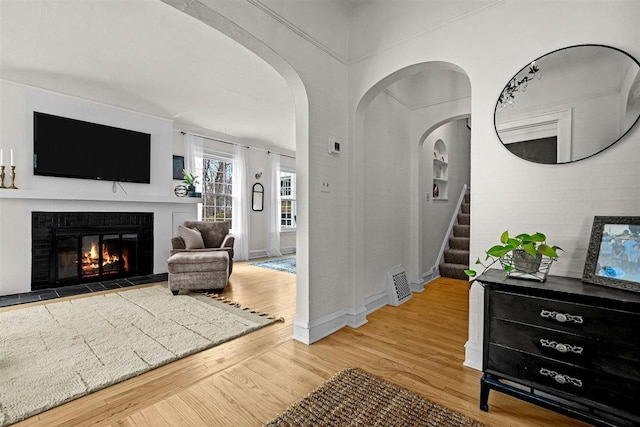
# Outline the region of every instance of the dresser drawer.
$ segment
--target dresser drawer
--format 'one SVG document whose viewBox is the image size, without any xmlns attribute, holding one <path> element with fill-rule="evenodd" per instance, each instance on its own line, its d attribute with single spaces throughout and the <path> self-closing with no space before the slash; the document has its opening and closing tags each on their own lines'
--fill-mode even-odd
<svg viewBox="0 0 640 427">
<path fill-rule="evenodd" d="M 499 291 L 492 291 L 490 299 L 489 316 L 493 318 L 505 319 L 582 335 L 588 337 L 606 337 L 610 340 L 614 339 L 640 348 L 640 336 L 638 329 L 640 318 L 639 314 L 587 305 L 566 302 Z"/>
<path fill-rule="evenodd" d="M 640 349 L 614 341 L 610 342 L 595 339 L 545 328 L 517 323 L 495 318 L 491 318 L 490 323 L 488 341 L 493 343 L 535 355 L 541 356 L 576 365 L 587 369 L 601 372 L 633 380 L 640 380 Z"/>
<path fill-rule="evenodd" d="M 550 393 L 559 392 L 588 399 L 598 405 L 604 405 L 636 415 L 640 415 L 640 382 L 632 381 L 611 375 L 599 373 L 572 365 L 510 349 L 494 344 L 490 344 L 485 371 L 516 380 L 524 384 Z"/>
</svg>

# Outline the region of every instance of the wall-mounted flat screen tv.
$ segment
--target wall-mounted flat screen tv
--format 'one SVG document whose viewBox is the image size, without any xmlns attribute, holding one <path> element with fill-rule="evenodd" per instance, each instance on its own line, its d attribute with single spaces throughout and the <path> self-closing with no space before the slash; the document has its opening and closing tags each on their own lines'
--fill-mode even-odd
<svg viewBox="0 0 640 427">
<path fill-rule="evenodd" d="M 150 134 L 63 117 L 34 111 L 34 175 L 142 183 L 150 183 Z"/>
</svg>

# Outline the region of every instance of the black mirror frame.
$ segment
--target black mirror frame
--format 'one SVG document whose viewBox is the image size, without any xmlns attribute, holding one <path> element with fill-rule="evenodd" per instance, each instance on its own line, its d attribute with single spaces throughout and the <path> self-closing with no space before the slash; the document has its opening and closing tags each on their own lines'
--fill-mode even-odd
<svg viewBox="0 0 640 427">
<path fill-rule="evenodd" d="M 252 210 L 258 212 L 263 211 L 264 205 L 264 187 L 259 183 L 255 183 L 252 188 Z"/>
<path fill-rule="evenodd" d="M 509 81 L 510 82 L 523 71 L 529 68 L 532 63 L 536 62 L 545 57 L 564 50 L 577 47 L 587 47 L 587 46 L 608 48 L 617 51 L 626 56 L 636 63 L 640 68 L 640 62 L 633 56 L 627 52 L 612 46 L 600 44 L 591 44 L 587 43 L 568 46 L 554 50 L 538 57 L 534 61 L 527 64 L 523 67 L 519 69 Z M 626 136 L 637 124 L 640 120 L 640 113 L 633 124 L 628 127 L 628 129 L 617 138 L 605 147 L 594 153 L 584 157 L 566 162 L 552 163 L 543 163 L 523 158 L 514 153 L 510 153 L 526 161 L 542 164 L 567 164 L 576 162 L 587 159 L 601 153 L 614 145 Z M 494 129 L 498 138 L 504 147 L 507 148 L 500 136 L 496 119 L 500 102 L 500 96 L 499 94 L 494 110 Z M 501 92 L 501 95 L 506 87 L 506 85 Z"/>
</svg>

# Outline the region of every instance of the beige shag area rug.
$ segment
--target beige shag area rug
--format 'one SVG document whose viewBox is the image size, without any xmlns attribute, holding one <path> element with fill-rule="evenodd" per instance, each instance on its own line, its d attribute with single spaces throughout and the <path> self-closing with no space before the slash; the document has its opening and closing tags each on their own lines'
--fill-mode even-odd
<svg viewBox="0 0 640 427">
<path fill-rule="evenodd" d="M 212 347 L 273 323 L 275 319 L 198 294 L 173 296 L 166 286 L 157 285 L 13 310 L 0 313 L 0 425 L 6 426 L 66 402 L 199 351 Z"/>
<path fill-rule="evenodd" d="M 482 427 L 484 424 L 428 400 L 415 393 L 356 368 L 348 368 L 341 371 L 309 395 L 293 405 L 281 415 L 266 425 L 270 427 L 301 426 L 324 426 L 328 427 L 349 426 L 386 426 L 471 427 Z"/>
</svg>

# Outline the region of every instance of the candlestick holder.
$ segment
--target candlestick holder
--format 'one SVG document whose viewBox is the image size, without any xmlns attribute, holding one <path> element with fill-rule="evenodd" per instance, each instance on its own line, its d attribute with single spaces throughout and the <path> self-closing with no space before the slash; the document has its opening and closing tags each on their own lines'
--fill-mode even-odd
<svg viewBox="0 0 640 427">
<path fill-rule="evenodd" d="M 0 166 L 0 189 L 6 189 L 7 187 L 6 188 L 4 184 L 5 174 L 5 166 Z"/>
<path fill-rule="evenodd" d="M 19 188 L 15 186 L 15 174 L 16 176 L 15 170 L 15 166 L 10 166 L 10 170 L 11 186 L 8 187 L 8 189 L 17 189 Z"/>
</svg>

